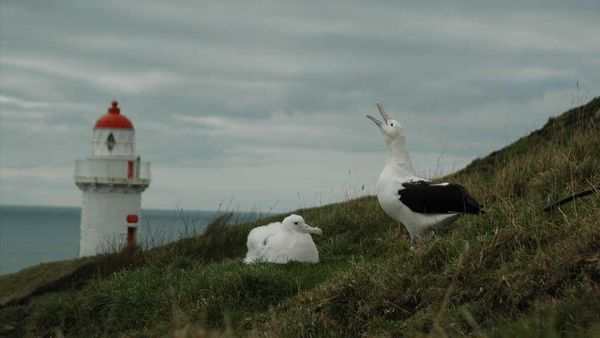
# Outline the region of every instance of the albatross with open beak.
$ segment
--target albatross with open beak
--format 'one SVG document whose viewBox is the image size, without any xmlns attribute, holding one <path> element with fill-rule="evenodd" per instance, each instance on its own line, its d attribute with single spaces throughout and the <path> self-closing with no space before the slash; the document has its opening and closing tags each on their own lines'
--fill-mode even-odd
<svg viewBox="0 0 600 338">
<path fill-rule="evenodd" d="M 382 133 L 387 149 L 387 157 L 385 165 L 376 183 L 376 192 L 379 203 L 383 210 L 391 217 L 405 226 L 411 237 L 411 246 L 413 250 L 417 241 L 429 238 L 434 229 L 447 227 L 462 214 L 481 214 L 483 206 L 476 201 L 462 185 L 449 183 L 433 183 L 414 174 L 412 163 L 406 145 L 406 139 L 401 124 L 386 113 L 381 104 L 376 105 L 383 119 L 383 122 L 370 115 L 366 117 L 373 121 Z"/>
</svg>

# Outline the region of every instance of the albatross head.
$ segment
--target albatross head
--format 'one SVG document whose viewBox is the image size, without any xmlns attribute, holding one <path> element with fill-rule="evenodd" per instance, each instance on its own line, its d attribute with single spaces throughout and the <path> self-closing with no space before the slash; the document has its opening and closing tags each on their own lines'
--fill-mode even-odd
<svg viewBox="0 0 600 338">
<path fill-rule="evenodd" d="M 370 115 L 365 116 L 373 121 L 379 128 L 382 133 L 387 141 L 398 138 L 404 138 L 403 130 L 401 124 L 397 121 L 391 118 L 384 110 L 382 104 L 376 103 L 377 107 L 384 121 L 382 122 L 378 120 L 374 117 Z"/>
<path fill-rule="evenodd" d="M 322 235 L 322 230 L 317 227 L 313 227 L 305 223 L 304 219 L 298 215 L 293 214 L 283 219 L 282 224 L 283 226 L 289 229 L 301 232 L 311 234 Z"/>
</svg>

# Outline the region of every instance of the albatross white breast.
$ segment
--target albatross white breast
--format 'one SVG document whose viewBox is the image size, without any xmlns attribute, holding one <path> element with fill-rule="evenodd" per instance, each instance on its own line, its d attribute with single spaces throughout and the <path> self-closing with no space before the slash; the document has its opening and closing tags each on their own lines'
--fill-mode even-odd
<svg viewBox="0 0 600 338">
<path fill-rule="evenodd" d="M 366 116 L 377 125 L 383 135 L 387 150 L 387 159 L 383 170 L 380 175 L 376 184 L 376 191 L 378 200 L 382 208 L 389 216 L 403 224 L 410 234 L 412 248 L 420 239 L 426 239 L 434 229 L 448 226 L 462 214 L 481 214 L 483 206 L 476 201 L 462 185 L 449 183 L 433 183 L 414 174 L 411 160 L 406 145 L 406 140 L 400 123 L 389 116 L 384 110 L 382 104 L 377 104 L 378 109 L 384 121 L 382 122 L 370 115 Z"/>
<path fill-rule="evenodd" d="M 247 240 L 247 245 L 248 251 L 245 259 L 245 263 L 249 264 L 262 261 L 277 263 L 286 263 L 292 261 L 316 263 L 320 261 L 317 249 L 310 234 L 322 235 L 322 231 L 318 228 L 308 225 L 301 216 L 293 214 L 284 219 L 282 222 L 277 222 L 255 228 L 250 231 Z"/>
</svg>

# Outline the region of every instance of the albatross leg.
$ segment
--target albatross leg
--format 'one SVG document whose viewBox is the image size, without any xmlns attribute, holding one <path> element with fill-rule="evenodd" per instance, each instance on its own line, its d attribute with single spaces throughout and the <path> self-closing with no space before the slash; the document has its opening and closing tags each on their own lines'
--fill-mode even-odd
<svg viewBox="0 0 600 338">
<path fill-rule="evenodd" d="M 411 234 L 411 241 L 410 250 L 414 252 L 416 250 L 417 240 L 418 237 Z"/>
</svg>

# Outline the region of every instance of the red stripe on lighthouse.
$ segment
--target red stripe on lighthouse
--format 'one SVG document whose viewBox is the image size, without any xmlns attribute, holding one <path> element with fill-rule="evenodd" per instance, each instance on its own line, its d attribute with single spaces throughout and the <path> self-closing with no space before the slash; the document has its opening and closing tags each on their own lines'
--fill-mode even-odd
<svg viewBox="0 0 600 338">
<path fill-rule="evenodd" d="M 134 173 L 134 161 L 128 161 L 128 170 L 127 175 L 128 179 L 133 179 Z"/>
<path fill-rule="evenodd" d="M 131 248 L 135 246 L 136 244 L 136 239 L 137 227 L 133 227 L 129 226 L 127 230 L 127 246 Z"/>
<path fill-rule="evenodd" d="M 138 223 L 139 220 L 138 215 L 134 214 L 129 214 L 131 215 L 127 215 L 126 219 L 127 223 L 131 224 L 134 223 Z"/>
</svg>

